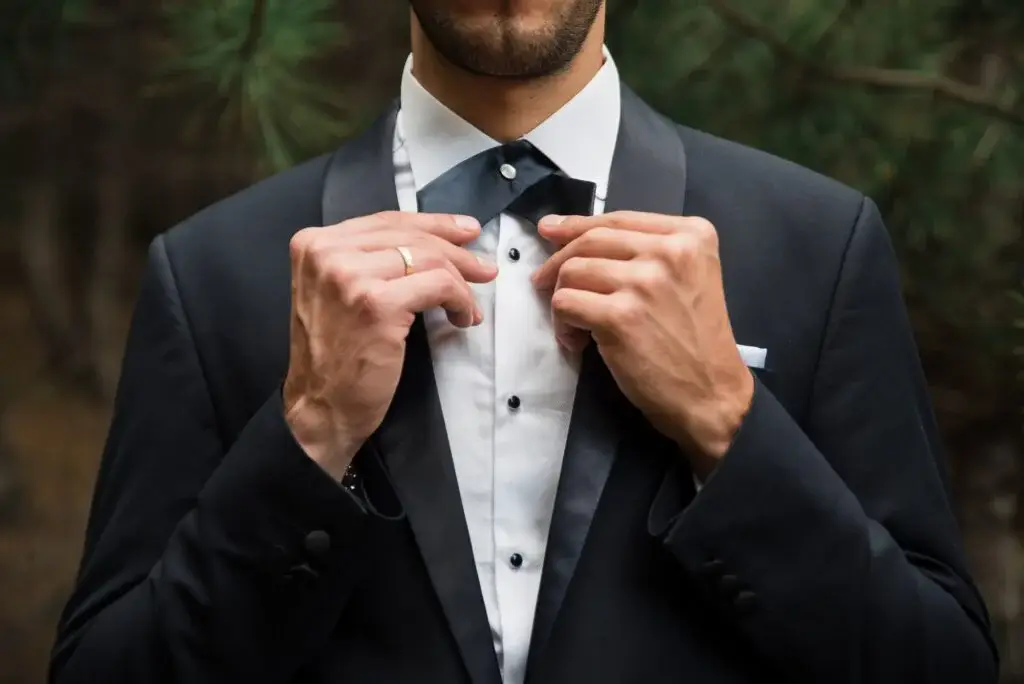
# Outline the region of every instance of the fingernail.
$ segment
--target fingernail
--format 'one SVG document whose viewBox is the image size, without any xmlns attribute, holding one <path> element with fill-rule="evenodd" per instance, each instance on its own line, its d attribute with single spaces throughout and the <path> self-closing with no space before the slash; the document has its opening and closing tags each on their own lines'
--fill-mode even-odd
<svg viewBox="0 0 1024 684">
<path fill-rule="evenodd" d="M 483 319 L 483 315 L 479 308 L 475 306 L 473 313 L 473 325 L 476 326 L 481 323 Z"/>
<path fill-rule="evenodd" d="M 541 220 L 538 227 L 554 227 L 558 225 L 564 221 L 566 217 L 559 215 L 552 214 L 544 217 Z"/>
<path fill-rule="evenodd" d="M 492 270 L 497 269 L 497 264 L 493 261 L 487 258 L 480 255 L 476 255 L 478 262 L 482 265 Z"/>
<path fill-rule="evenodd" d="M 456 215 L 454 219 L 455 224 L 461 229 L 469 231 L 472 230 L 479 230 L 480 228 L 479 222 L 474 218 L 470 216 Z"/>
</svg>

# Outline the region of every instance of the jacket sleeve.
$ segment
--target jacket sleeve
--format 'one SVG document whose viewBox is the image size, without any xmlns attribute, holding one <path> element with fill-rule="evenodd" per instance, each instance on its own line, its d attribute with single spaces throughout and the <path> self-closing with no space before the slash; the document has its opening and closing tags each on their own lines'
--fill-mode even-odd
<svg viewBox="0 0 1024 684">
<path fill-rule="evenodd" d="M 50 668 L 51 684 L 102 682 L 106 684 L 249 682 L 283 683 L 289 680 L 310 650 L 323 643 L 339 620 L 372 546 L 374 528 L 401 514 L 397 502 L 386 496 L 371 504 L 348 493 L 302 452 L 284 421 L 279 390 L 271 395 L 230 446 L 223 444 L 162 237 L 152 244 L 147 269 L 131 326 L 113 415 L 89 517 L 84 554 L 75 587 L 61 619 Z M 367 487 L 388 493 L 382 468 L 370 452 L 356 456 Z"/>
<path fill-rule="evenodd" d="M 667 505 L 661 492 L 651 510 L 650 527 L 711 600 L 715 610 L 788 681 L 881 684 L 991 684 L 997 681 L 997 656 L 991 640 L 986 610 L 968 575 L 940 458 L 936 426 L 901 293 L 897 264 L 886 229 L 874 204 L 866 199 L 847 246 L 816 371 L 807 419 L 799 427 L 759 378 L 750 411 L 728 454 L 685 510 Z"/>
</svg>

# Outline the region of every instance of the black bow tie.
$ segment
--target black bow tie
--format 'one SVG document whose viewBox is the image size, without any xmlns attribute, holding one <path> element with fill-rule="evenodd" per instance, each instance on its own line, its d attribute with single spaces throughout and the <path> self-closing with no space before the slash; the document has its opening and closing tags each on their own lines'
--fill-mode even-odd
<svg viewBox="0 0 1024 684">
<path fill-rule="evenodd" d="M 569 178 L 546 156 L 526 140 L 519 140 L 480 153 L 451 168 L 417 193 L 419 211 L 427 213 L 447 213 L 473 216 L 483 225 L 503 212 L 515 214 L 535 224 L 547 214 L 574 215 L 589 215 L 593 214 L 596 185 L 592 182 Z"/>
</svg>

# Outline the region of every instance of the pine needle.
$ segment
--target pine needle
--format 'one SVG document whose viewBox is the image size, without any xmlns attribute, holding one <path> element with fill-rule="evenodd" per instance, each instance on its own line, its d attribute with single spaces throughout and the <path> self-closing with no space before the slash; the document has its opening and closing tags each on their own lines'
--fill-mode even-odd
<svg viewBox="0 0 1024 684">
<path fill-rule="evenodd" d="M 322 151 L 339 142 L 350 130 L 353 117 L 332 86 L 317 80 L 312 72 L 315 62 L 339 47 L 345 36 L 344 26 L 332 19 L 334 0 L 169 0 L 164 7 L 173 49 L 163 69 L 162 90 L 198 89 L 206 104 L 196 112 L 199 119 L 220 121 L 220 130 L 227 136 L 242 136 L 259 150 L 259 161 L 275 170 L 292 165 L 301 155 Z"/>
</svg>

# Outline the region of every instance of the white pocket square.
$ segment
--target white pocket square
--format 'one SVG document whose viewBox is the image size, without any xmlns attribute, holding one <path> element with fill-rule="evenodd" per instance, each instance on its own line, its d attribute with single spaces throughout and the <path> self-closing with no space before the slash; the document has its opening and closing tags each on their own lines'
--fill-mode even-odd
<svg viewBox="0 0 1024 684">
<path fill-rule="evenodd" d="M 739 344 L 736 345 L 744 362 L 749 368 L 758 369 L 764 369 L 766 363 L 767 349 Z"/>
</svg>

